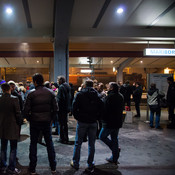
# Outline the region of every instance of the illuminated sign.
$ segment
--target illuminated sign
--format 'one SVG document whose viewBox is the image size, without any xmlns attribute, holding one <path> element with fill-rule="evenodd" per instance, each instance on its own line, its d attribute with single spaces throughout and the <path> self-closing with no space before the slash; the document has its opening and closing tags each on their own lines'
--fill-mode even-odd
<svg viewBox="0 0 175 175">
<path fill-rule="evenodd" d="M 144 50 L 144 56 L 175 56 L 175 49 L 165 49 L 151 48 L 147 48 L 145 49 Z"/>
</svg>

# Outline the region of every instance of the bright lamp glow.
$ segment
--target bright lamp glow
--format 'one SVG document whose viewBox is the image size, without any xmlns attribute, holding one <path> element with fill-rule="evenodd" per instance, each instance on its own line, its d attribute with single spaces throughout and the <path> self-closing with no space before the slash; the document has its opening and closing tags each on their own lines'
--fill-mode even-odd
<svg viewBox="0 0 175 175">
<path fill-rule="evenodd" d="M 10 15 L 10 13 L 11 15 L 13 11 L 11 7 L 10 9 L 9 7 L 6 9 L 6 13 Z"/>
<path fill-rule="evenodd" d="M 167 69 L 164 69 L 164 73 L 167 74 L 169 74 L 169 70 L 170 72 L 169 68 L 165 68 Z"/>
<path fill-rule="evenodd" d="M 118 8 L 117 11 L 118 14 L 122 14 L 124 10 L 122 9 L 124 8 Z"/>
<path fill-rule="evenodd" d="M 79 71 L 82 73 L 91 73 L 93 71 L 89 69 L 83 69 Z"/>
</svg>

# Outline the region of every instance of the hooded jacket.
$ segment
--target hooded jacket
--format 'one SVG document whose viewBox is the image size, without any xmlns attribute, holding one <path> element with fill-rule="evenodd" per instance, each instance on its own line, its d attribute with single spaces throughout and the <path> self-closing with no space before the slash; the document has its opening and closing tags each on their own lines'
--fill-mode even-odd
<svg viewBox="0 0 175 175">
<path fill-rule="evenodd" d="M 101 115 L 103 108 L 103 103 L 98 95 L 98 92 L 94 89 L 91 87 L 85 87 L 87 88 L 83 88 L 80 92 L 77 92 L 73 101 L 73 114 L 75 119 L 81 122 L 86 123 L 93 123 L 97 121 L 101 116 Z"/>
</svg>

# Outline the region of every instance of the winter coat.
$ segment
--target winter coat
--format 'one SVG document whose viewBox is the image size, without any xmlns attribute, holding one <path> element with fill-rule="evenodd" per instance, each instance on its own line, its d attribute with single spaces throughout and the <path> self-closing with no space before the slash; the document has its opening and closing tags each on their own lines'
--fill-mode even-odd
<svg viewBox="0 0 175 175">
<path fill-rule="evenodd" d="M 173 83 L 169 85 L 167 93 L 167 101 L 168 105 L 175 105 L 175 82 L 173 82 Z"/>
<path fill-rule="evenodd" d="M 57 100 L 59 108 L 59 112 L 63 113 L 67 113 L 70 112 L 71 106 L 71 92 L 69 84 L 65 82 L 66 83 L 64 83 L 59 86 L 58 93 L 56 97 L 57 97 Z"/>
<path fill-rule="evenodd" d="M 133 92 L 133 99 L 135 103 L 140 103 L 141 98 L 142 94 L 142 88 L 143 87 L 140 86 L 136 87 L 136 88 Z"/>
<path fill-rule="evenodd" d="M 80 92 L 77 92 L 73 101 L 73 106 L 72 104 L 73 110 L 73 114 L 75 119 L 81 122 L 86 123 L 93 123 L 97 121 L 97 120 L 101 118 L 101 116 L 103 108 L 103 103 L 99 96 L 97 91 L 91 87 L 85 87 L 87 88 L 83 88 Z"/>
<path fill-rule="evenodd" d="M 27 98 L 25 104 L 24 111 L 26 118 L 30 121 L 48 122 L 52 120 L 55 116 L 58 110 L 58 106 L 54 92 L 50 89 L 47 88 L 43 86 L 37 86 L 35 89 L 31 90 L 27 96 Z"/>
<path fill-rule="evenodd" d="M 117 92 L 111 91 L 109 91 L 107 96 L 106 97 L 104 101 L 104 105 L 105 113 L 104 112 L 102 123 L 104 128 L 115 129 L 121 128 L 122 127 L 123 115 L 124 100 L 123 95 Z"/>
<path fill-rule="evenodd" d="M 18 97 L 16 97 L 7 93 L 0 95 L 0 138 L 3 138 L 9 140 L 17 140 L 19 137 L 19 133 L 20 129 L 19 125 L 21 124 L 22 120 L 20 109 L 20 107 Z"/>
<path fill-rule="evenodd" d="M 126 102 L 127 102 L 131 100 L 132 88 L 129 84 L 123 84 L 120 89 L 120 93 L 123 95 L 125 103 Z"/>
</svg>

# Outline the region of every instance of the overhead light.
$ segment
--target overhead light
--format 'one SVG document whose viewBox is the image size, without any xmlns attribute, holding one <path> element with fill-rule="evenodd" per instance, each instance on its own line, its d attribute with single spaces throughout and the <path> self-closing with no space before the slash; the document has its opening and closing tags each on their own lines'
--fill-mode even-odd
<svg viewBox="0 0 175 175">
<path fill-rule="evenodd" d="M 6 13 L 10 15 L 10 13 L 11 15 L 13 11 L 12 8 L 8 7 L 7 9 L 6 7 Z"/>
<path fill-rule="evenodd" d="M 143 63 L 143 61 L 140 61 L 140 63 Z"/>
<path fill-rule="evenodd" d="M 165 68 L 167 69 L 164 69 L 164 74 L 169 74 L 170 69 L 169 68 Z"/>
<path fill-rule="evenodd" d="M 118 14 L 122 14 L 124 10 L 122 9 L 124 8 L 118 8 L 117 11 Z"/>
<path fill-rule="evenodd" d="M 91 73 L 93 71 L 89 69 L 81 69 L 80 72 L 83 73 Z"/>
<path fill-rule="evenodd" d="M 112 59 L 111 61 L 110 61 L 112 65 L 113 63 Z"/>
<path fill-rule="evenodd" d="M 37 62 L 38 63 L 39 63 L 38 59 Z"/>
</svg>

